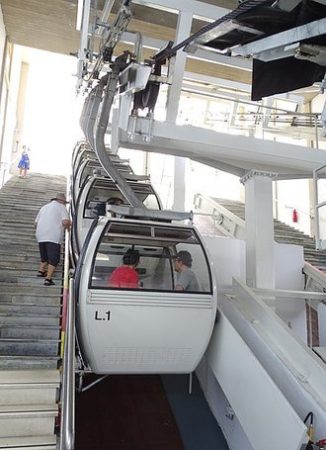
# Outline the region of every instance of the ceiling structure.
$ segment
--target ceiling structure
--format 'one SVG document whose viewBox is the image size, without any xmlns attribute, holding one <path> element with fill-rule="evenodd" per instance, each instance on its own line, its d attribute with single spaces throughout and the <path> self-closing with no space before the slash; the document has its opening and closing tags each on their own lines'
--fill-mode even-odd
<svg viewBox="0 0 326 450">
<path fill-rule="evenodd" d="M 14 44 L 25 46 L 68 55 L 77 55 L 80 43 L 80 33 L 76 29 L 77 6 L 78 0 L 1 0 L 1 6 L 8 38 Z M 241 90 L 249 92 L 251 84 L 251 63 L 241 58 L 233 58 L 221 55 L 215 55 L 209 61 L 202 58 L 188 58 L 185 72 L 198 74 L 198 81 L 203 77 L 206 81 L 210 79 L 212 85 L 220 83 L 225 88 L 233 89 L 241 94 Z M 128 31 L 141 33 L 142 35 L 162 43 L 175 40 L 175 32 L 177 24 L 177 15 L 167 10 L 161 10 L 141 5 L 142 0 L 136 0 L 131 5 L 133 17 L 128 27 Z M 202 3 L 219 8 L 221 17 L 238 6 L 238 0 L 203 0 Z M 317 94 L 318 90 L 311 89 L 306 91 L 301 90 L 299 95 L 307 102 Z M 111 24 L 121 4 L 121 0 L 115 0 L 109 20 Z M 206 23 L 197 18 L 193 20 L 192 34 Z M 100 16 L 105 0 L 93 0 L 97 6 L 98 15 Z M 152 49 L 145 49 L 143 57 L 152 56 L 156 51 Z M 120 44 L 117 48 L 118 52 L 125 48 L 126 44 Z M 190 2 L 200 4 L 195 0 L 190 0 Z"/>
<path fill-rule="evenodd" d="M 77 5 L 77 0 L 53 0 L 49 1 L 39 0 L 2 0 L 1 4 L 7 33 L 12 43 L 68 55 L 77 51 L 79 44 L 79 33 L 76 29 Z M 130 31 L 140 31 L 149 36 L 161 39 L 173 38 L 177 20 L 176 15 L 139 5 L 133 4 L 132 9 L 134 17 L 130 26 Z M 204 3 L 222 7 L 228 10 L 236 8 L 238 4 L 237 0 L 200 0 Z M 121 0 L 116 0 L 112 12 L 116 13 Z M 201 21 L 195 21 L 194 30 L 199 28 Z M 98 10 L 101 11 L 104 1 L 98 2 Z"/>
<path fill-rule="evenodd" d="M 39 0 L 0 0 L 6 29 L 9 40 L 15 44 L 68 55 L 75 54 L 78 50 L 80 42 L 80 33 L 76 30 L 77 0 L 53 0 L 49 1 Z M 151 8 L 137 4 L 132 4 L 133 18 L 127 31 L 141 32 L 146 37 L 164 41 L 174 40 L 177 21 L 177 15 L 169 12 Z M 236 63 L 231 65 L 221 57 L 222 63 L 190 59 L 186 67 L 187 72 L 192 72 L 250 86 L 251 80 L 250 64 L 238 67 Z M 203 3 L 220 7 L 222 15 L 238 6 L 238 0 L 204 0 Z M 110 24 L 113 20 L 122 0 L 115 0 L 110 17 Z M 203 26 L 204 22 L 200 20 L 193 20 L 193 33 Z M 99 15 L 105 1 L 98 0 L 97 4 Z M 155 52 L 147 50 L 143 56 L 147 57 Z M 121 51 L 121 44 L 117 49 Z"/>
</svg>

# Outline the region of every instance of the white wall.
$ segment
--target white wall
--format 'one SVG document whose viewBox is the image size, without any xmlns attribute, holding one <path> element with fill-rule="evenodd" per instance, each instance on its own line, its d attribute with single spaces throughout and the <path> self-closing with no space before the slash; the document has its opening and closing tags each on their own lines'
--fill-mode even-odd
<svg viewBox="0 0 326 450">
<path fill-rule="evenodd" d="M 252 450 L 252 447 L 236 416 L 230 418 L 230 405 L 207 362 L 205 356 L 198 367 L 196 372 L 209 405 L 228 442 L 230 449 Z M 234 238 L 211 236 L 202 236 L 214 265 L 214 269 L 217 281 L 218 290 L 226 290 L 232 288 L 232 277 L 238 277 L 245 281 L 245 242 Z M 302 274 L 303 261 L 303 247 L 286 244 L 275 244 L 275 261 L 276 289 L 302 290 L 304 286 L 304 278 Z M 291 328 L 302 339 L 306 333 L 305 320 L 305 302 L 298 302 L 281 299 L 277 303 L 275 309 L 280 316 Z"/>
<path fill-rule="evenodd" d="M 10 81 L 8 97 L 7 112 L 6 121 L 6 125 L 3 144 L 3 151 L 2 160 L 8 163 L 13 162 L 13 165 L 16 166 L 18 162 L 18 154 L 16 160 L 14 161 L 11 160 L 12 156 L 12 152 L 15 148 L 15 144 L 14 142 L 16 122 L 17 102 L 18 93 L 19 87 L 20 75 L 22 56 L 20 49 L 15 46 L 13 49 L 13 54 L 11 64 Z"/>
<path fill-rule="evenodd" d="M 3 62 L 5 48 L 6 34 L 5 26 L 4 24 L 2 10 L 0 4 L 0 72 L 2 74 L 4 61 Z M 4 124 L 4 120 L 6 100 L 6 85 L 4 79 L 0 88 L 0 140 Z M 3 158 L 2 153 L 0 148 L 0 162 L 3 162 Z M 4 181 L 1 176 L 0 183 Z"/>
<path fill-rule="evenodd" d="M 277 203 L 278 207 L 278 219 L 283 222 L 309 235 L 310 233 L 310 215 L 309 184 L 309 180 L 289 180 L 287 181 L 277 181 L 277 185 L 278 199 Z M 293 209 L 296 209 L 298 216 L 298 221 L 296 224 L 292 219 Z"/>
<path fill-rule="evenodd" d="M 2 63 L 4 54 L 5 41 L 6 37 L 6 31 L 3 19 L 3 15 L 1 5 L 0 6 L 0 68 L 3 68 L 1 67 Z"/>
<path fill-rule="evenodd" d="M 196 370 L 196 374 L 198 378 L 208 404 L 213 414 L 227 441 L 228 445 L 231 450 L 253 450 L 253 449 L 236 415 L 232 415 L 233 410 L 208 363 L 206 356 L 204 356 Z"/>
</svg>

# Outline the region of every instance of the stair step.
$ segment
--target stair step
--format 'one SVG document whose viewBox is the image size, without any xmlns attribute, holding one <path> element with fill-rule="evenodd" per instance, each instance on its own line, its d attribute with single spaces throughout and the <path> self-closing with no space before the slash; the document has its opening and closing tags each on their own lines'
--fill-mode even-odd
<svg viewBox="0 0 326 450">
<path fill-rule="evenodd" d="M 4 314 L 8 315 L 23 313 L 34 315 L 36 310 L 38 314 L 48 316 L 52 316 L 56 317 L 60 315 L 60 306 L 43 305 L 41 306 L 35 302 L 34 304 L 32 303 L 26 304 L 28 303 L 20 303 L 14 304 L 6 302 L 0 302 L 0 314 Z"/>
<path fill-rule="evenodd" d="M 44 405 L 10 405 L 8 410 L 5 406 L 0 406 L 0 438 L 20 436 L 39 436 L 54 434 L 55 418 L 58 414 L 58 408 L 56 404 L 50 405 Z"/>
<path fill-rule="evenodd" d="M 0 314 L 0 327 L 4 325 L 14 325 L 12 326 L 21 325 L 26 325 L 30 326 L 34 325 L 43 326 L 59 326 L 60 321 L 60 317 L 48 317 L 44 315 L 26 315 L 26 314 L 11 316 L 3 314 Z"/>
<path fill-rule="evenodd" d="M 40 357 L 26 356 L 28 357 L 20 356 L 0 356 L 0 370 L 18 370 L 22 369 L 26 370 L 37 369 L 57 369 L 58 363 L 60 359 L 58 356 L 54 357 L 46 357 L 44 356 Z"/>
<path fill-rule="evenodd" d="M 28 268 L 26 269 L 23 267 L 20 268 L 12 266 L 2 267 L 1 270 L 1 279 L 4 279 L 5 277 L 18 279 L 19 277 L 20 282 L 27 282 L 31 284 L 38 284 L 43 282 L 42 277 L 37 277 L 37 272 L 38 268 Z M 59 272 L 55 272 L 54 279 L 62 283 L 62 275 L 61 271 L 57 271 Z"/>
<path fill-rule="evenodd" d="M 30 293 L 37 292 L 48 295 L 56 294 L 57 296 L 61 296 L 62 284 L 62 280 L 54 278 L 55 285 L 48 287 L 44 285 L 44 279 L 35 277 L 35 278 L 28 277 L 28 278 L 21 277 L 19 278 L 13 276 L 2 278 L 0 273 L 0 291 L 5 287 L 12 286 L 11 291 L 16 292 L 26 292 Z M 34 290 L 39 289 L 39 291 Z"/>
<path fill-rule="evenodd" d="M 44 414 L 49 416 L 50 415 L 57 412 L 58 408 L 56 403 L 48 405 L 39 404 L 17 405 L 0 405 L 0 419 L 8 415 L 16 416 L 17 415 L 23 415 L 21 416 L 32 414 L 38 416 Z"/>
<path fill-rule="evenodd" d="M 9 405 L 45 404 L 50 405 L 56 404 L 57 398 L 57 390 L 60 385 L 60 374 L 58 370 L 21 370 L 9 371 L 0 371 L 0 403 L 3 407 L 3 410 L 9 410 Z M 8 407 L 5 409 L 5 405 Z"/>
<path fill-rule="evenodd" d="M 0 292 L 0 305 L 17 305 L 24 306 L 22 305 L 31 306 L 46 307 L 59 308 L 61 305 L 61 297 L 57 295 L 51 296 L 46 295 L 43 290 L 43 296 L 37 295 L 30 295 L 23 293 L 18 292 L 13 295 L 12 293 Z"/>
<path fill-rule="evenodd" d="M 58 340 L 36 340 L 1 338 L 0 341 L 0 355 L 5 356 L 7 355 L 12 356 L 16 355 L 17 356 L 55 356 L 58 354 L 58 350 L 60 341 Z"/>
<path fill-rule="evenodd" d="M 57 394 L 58 386 L 53 384 L 43 385 L 33 385 L 28 384 L 24 385 L 20 385 L 16 387 L 12 387 L 8 386 L 2 387 L 0 384 L 0 405 L 9 409 L 9 405 L 29 405 L 36 402 L 40 404 L 47 405 L 52 405 L 56 403 L 57 399 Z"/>
<path fill-rule="evenodd" d="M 56 298 L 60 297 L 61 293 L 61 288 L 58 294 L 58 289 L 53 289 L 56 287 L 51 285 L 51 289 L 47 289 L 43 284 L 33 285 L 28 285 L 28 293 L 27 291 L 27 287 L 25 283 L 17 282 L 19 283 L 10 283 L 2 282 L 0 285 L 0 296 L 2 293 L 7 294 L 11 293 L 15 295 L 22 295 L 27 293 L 29 295 L 45 297 L 43 296 L 45 295 L 52 298 L 54 297 Z M 37 279 L 42 282 L 42 279 L 35 277 L 35 281 Z"/>
<path fill-rule="evenodd" d="M 18 326 L 14 326 L 11 325 L 7 326 L 0 326 L 0 338 L 25 339 L 52 339 L 59 340 L 60 332 L 59 327 L 48 327 L 42 326 L 44 327 Z"/>
<path fill-rule="evenodd" d="M 32 436 L 8 437 L 0 438 L 0 449 L 5 448 L 11 450 L 23 450 L 24 448 L 27 450 L 52 450 L 56 449 L 56 437 L 53 433 L 48 435 Z"/>
<path fill-rule="evenodd" d="M 20 370 L 18 371 L 10 371 L 0 372 L 0 384 L 7 384 L 30 383 L 60 383 L 60 374 L 58 370 Z"/>
</svg>

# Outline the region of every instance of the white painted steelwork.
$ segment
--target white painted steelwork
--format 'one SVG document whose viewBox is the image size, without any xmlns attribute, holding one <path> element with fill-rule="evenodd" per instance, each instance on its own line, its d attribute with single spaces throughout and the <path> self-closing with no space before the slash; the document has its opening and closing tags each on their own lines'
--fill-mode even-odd
<svg viewBox="0 0 326 450">
<path fill-rule="evenodd" d="M 316 36 L 320 36 L 326 33 L 326 18 L 318 20 L 272 35 L 258 40 L 254 42 L 238 46 L 233 49 L 234 54 L 238 54 L 244 56 L 253 56 L 257 59 L 265 61 L 286 58 L 295 54 L 296 48 L 291 45 Z"/>
<path fill-rule="evenodd" d="M 121 121 L 119 130 L 112 129 L 112 134 L 119 133 L 120 147 L 141 149 L 145 151 L 170 154 L 187 157 L 191 159 L 223 170 L 238 176 L 243 176 L 247 170 L 254 169 L 264 171 L 275 172 L 278 179 L 284 179 L 304 176 L 308 178 L 312 178 L 312 171 L 323 164 L 325 164 L 326 158 L 325 152 L 321 150 L 312 151 L 305 147 L 241 136 L 237 136 L 191 126 L 181 126 L 168 122 L 161 122 L 144 118 L 130 117 L 126 128 L 121 128 Z"/>
<path fill-rule="evenodd" d="M 298 450 L 305 441 L 306 427 L 266 371 L 262 366 L 259 361 L 227 317 L 223 313 L 214 331 L 207 356 L 208 363 L 234 411 L 253 449 L 273 450 L 278 449 Z"/>
<path fill-rule="evenodd" d="M 304 344 L 273 310 L 264 303 L 257 294 L 238 279 L 233 279 L 234 298 L 221 298 L 221 310 L 241 337 L 246 343 L 252 352 L 303 421 L 308 411 L 313 411 L 315 419 L 314 424 L 318 438 L 322 438 L 326 423 L 326 387 L 325 382 L 326 366 L 313 352 L 308 346 Z M 283 291 L 279 295 L 285 295 Z M 293 446 L 288 448 L 298 448 Z"/>
</svg>

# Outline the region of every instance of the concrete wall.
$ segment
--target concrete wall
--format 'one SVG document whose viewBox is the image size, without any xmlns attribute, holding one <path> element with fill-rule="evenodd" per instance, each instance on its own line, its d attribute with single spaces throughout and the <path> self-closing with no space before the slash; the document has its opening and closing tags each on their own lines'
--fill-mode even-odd
<svg viewBox="0 0 326 450">
<path fill-rule="evenodd" d="M 6 86 L 4 78 L 4 56 L 6 40 L 6 33 L 1 6 L 0 4 L 0 164 L 2 161 L 2 157 L 1 144 L 5 119 L 6 103 Z M 1 185 L 5 174 L 3 165 L 1 163 L 1 168 L 2 170 L 0 180 L 0 187 Z"/>
<path fill-rule="evenodd" d="M 16 150 L 17 145 L 15 141 L 17 121 L 17 103 L 19 91 L 20 76 L 21 72 L 22 54 L 19 48 L 18 49 L 16 46 L 12 47 L 9 77 L 8 89 L 7 110 L 5 127 L 3 139 L 2 160 L 7 164 L 11 165 L 12 168 L 16 168 L 19 156 Z"/>
</svg>

